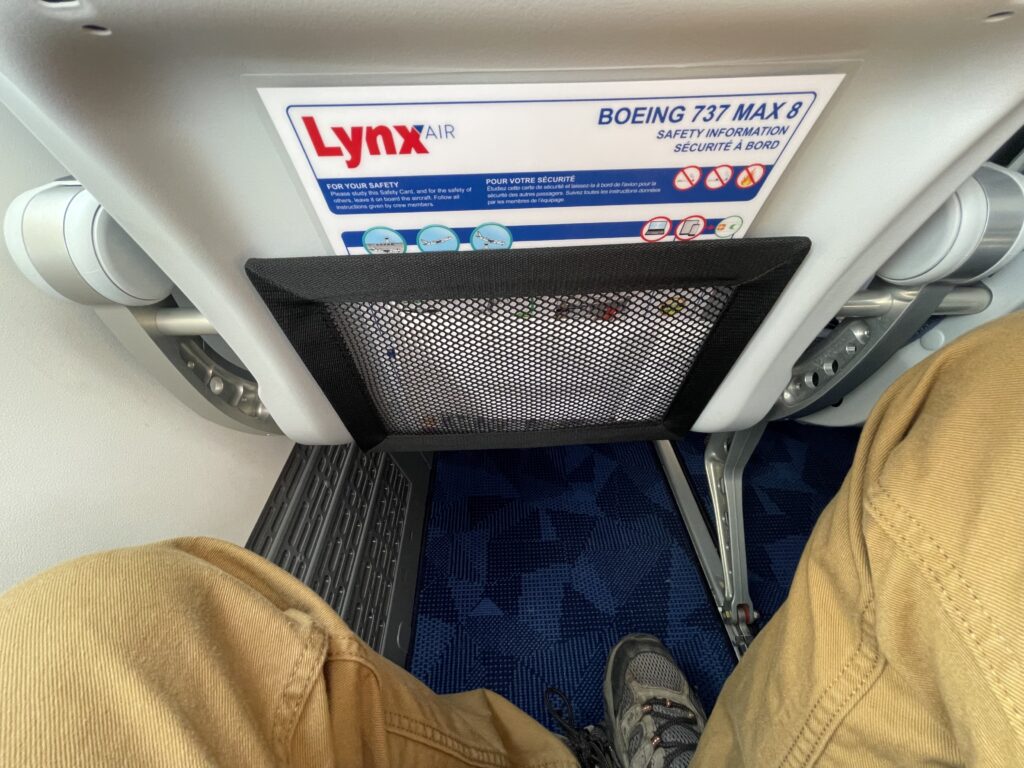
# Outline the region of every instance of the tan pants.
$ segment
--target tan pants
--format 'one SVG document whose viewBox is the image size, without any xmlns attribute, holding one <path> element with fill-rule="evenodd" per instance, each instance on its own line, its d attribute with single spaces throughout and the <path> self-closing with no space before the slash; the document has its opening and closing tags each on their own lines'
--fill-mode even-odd
<svg viewBox="0 0 1024 768">
<path fill-rule="evenodd" d="M 1019 314 L 969 336 L 915 368 L 887 393 L 866 426 L 852 470 L 813 532 L 785 605 L 762 632 L 723 690 L 696 755 L 696 766 L 1024 765 L 1024 643 L 1018 621 L 1024 587 L 1024 317 Z M 62 565 L 0 597 L 0 765 L 294 766 L 573 765 L 572 757 L 555 737 L 504 699 L 485 690 L 440 697 L 366 647 L 317 596 L 293 578 L 249 552 L 218 541 L 189 539 L 102 554 Z"/>
</svg>

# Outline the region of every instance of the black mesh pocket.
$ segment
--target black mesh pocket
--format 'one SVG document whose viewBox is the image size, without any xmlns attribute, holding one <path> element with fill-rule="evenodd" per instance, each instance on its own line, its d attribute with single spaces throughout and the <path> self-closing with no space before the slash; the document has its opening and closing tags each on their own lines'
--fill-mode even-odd
<svg viewBox="0 0 1024 768">
<path fill-rule="evenodd" d="M 444 434 L 562 430 L 623 423 L 659 424 L 732 294 L 729 286 L 632 292 L 488 299 L 476 298 L 407 302 L 349 302 L 328 304 L 328 311 L 349 349 L 388 434 Z"/>
<path fill-rule="evenodd" d="M 469 253 L 385 255 L 249 261 L 251 279 L 362 448 L 385 443 L 389 449 L 512 446 L 673 436 L 687 430 L 806 252 L 807 240 L 785 239 Z"/>
</svg>

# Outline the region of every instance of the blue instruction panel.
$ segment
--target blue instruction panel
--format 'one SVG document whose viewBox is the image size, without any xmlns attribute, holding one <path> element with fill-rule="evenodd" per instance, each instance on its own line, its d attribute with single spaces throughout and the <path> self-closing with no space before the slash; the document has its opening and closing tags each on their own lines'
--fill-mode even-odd
<svg viewBox="0 0 1024 768">
<path fill-rule="evenodd" d="M 335 253 L 394 253 L 742 237 L 842 80 L 841 73 L 760 77 L 629 81 L 260 88 L 260 94 Z"/>
</svg>

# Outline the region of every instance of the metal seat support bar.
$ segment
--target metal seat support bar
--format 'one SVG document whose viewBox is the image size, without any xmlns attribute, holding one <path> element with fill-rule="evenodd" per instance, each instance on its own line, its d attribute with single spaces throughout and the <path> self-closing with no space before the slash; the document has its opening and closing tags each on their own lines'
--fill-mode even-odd
<svg viewBox="0 0 1024 768">
<path fill-rule="evenodd" d="M 702 508 L 694 495 L 671 442 L 666 440 L 655 441 L 655 447 L 664 469 L 674 498 L 717 606 L 725 605 L 724 577 L 722 562 L 711 535 Z"/>
<path fill-rule="evenodd" d="M 748 625 L 757 618 L 749 595 L 743 511 L 743 472 L 765 429 L 765 423 L 761 422 L 753 427 L 739 432 L 714 434 L 710 437 L 705 453 L 705 466 L 712 498 L 714 515 L 723 567 L 725 600 L 723 618 L 727 621 Z"/>
<path fill-rule="evenodd" d="M 658 441 L 655 445 L 673 495 L 737 657 L 742 657 L 753 638 L 750 625 L 758 617 L 749 595 L 743 514 L 743 472 L 766 427 L 763 422 L 747 430 L 711 435 L 705 454 L 705 466 L 712 497 L 717 548 L 711 535 L 707 521 L 683 471 L 671 441 Z"/>
</svg>

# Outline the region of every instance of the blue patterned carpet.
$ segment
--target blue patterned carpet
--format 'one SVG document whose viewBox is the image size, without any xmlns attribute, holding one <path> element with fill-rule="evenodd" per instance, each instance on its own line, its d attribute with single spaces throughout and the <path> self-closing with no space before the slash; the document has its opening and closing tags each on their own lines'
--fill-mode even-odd
<svg viewBox="0 0 1024 768">
<path fill-rule="evenodd" d="M 829 428 L 790 422 L 776 422 L 769 425 L 745 471 L 744 516 L 751 598 L 762 617 L 755 630 L 774 614 L 785 599 L 805 544 L 821 512 L 838 490 L 852 461 L 860 432 L 859 428 Z M 680 457 L 698 497 L 707 512 L 711 505 L 703 463 L 705 435 L 691 434 L 687 439 L 676 442 Z"/>
<path fill-rule="evenodd" d="M 673 652 L 708 708 L 712 705 L 735 660 L 715 612 L 652 446 L 644 443 L 511 451 L 463 452 L 436 454 L 433 497 L 424 540 L 411 672 L 441 694 L 485 686 L 495 690 L 550 727 L 541 699 L 545 687 L 555 684 L 569 694 L 581 724 L 602 720 L 601 688 L 607 653 L 623 634 L 648 631 L 660 637 Z"/>
<path fill-rule="evenodd" d="M 581 724 L 602 720 L 601 688 L 607 652 L 622 635 L 632 632 L 652 632 L 666 643 L 710 710 L 735 662 L 651 444 L 644 443 L 525 450 L 436 453 L 431 505 L 424 538 L 411 671 L 436 691 L 442 693 L 490 687 L 550 727 L 542 702 L 543 689 L 552 684 L 569 693 Z M 765 619 L 774 613 L 785 598 L 802 549 L 820 511 L 838 488 L 851 460 L 859 430 L 837 430 L 793 424 L 772 424 L 747 468 L 746 521 L 752 598 Z M 703 467 L 704 436 L 694 435 L 676 444 L 699 497 L 708 503 Z"/>
</svg>

